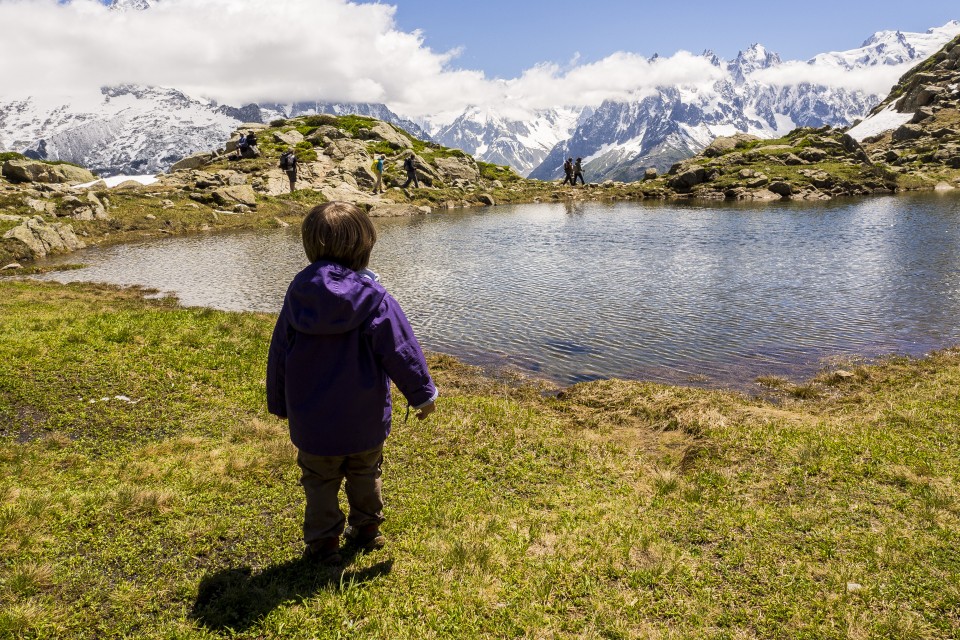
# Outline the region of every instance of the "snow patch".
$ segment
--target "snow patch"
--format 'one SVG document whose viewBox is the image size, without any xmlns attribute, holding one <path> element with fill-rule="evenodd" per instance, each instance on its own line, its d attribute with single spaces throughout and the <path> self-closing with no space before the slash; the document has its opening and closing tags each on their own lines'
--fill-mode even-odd
<svg viewBox="0 0 960 640">
<path fill-rule="evenodd" d="M 892 130 L 896 129 L 911 120 L 914 114 L 909 113 L 900 113 L 895 110 L 895 106 L 892 104 L 885 109 L 874 115 L 867 118 L 859 124 L 848 131 L 848 134 L 859 142 L 868 137 L 876 135 Z"/>
<path fill-rule="evenodd" d="M 109 188 L 115 187 L 124 182 L 130 181 L 134 181 L 144 185 L 150 185 L 159 182 L 155 175 L 119 175 L 100 179 L 75 186 L 74 188 L 88 188 L 102 182 Z"/>
</svg>

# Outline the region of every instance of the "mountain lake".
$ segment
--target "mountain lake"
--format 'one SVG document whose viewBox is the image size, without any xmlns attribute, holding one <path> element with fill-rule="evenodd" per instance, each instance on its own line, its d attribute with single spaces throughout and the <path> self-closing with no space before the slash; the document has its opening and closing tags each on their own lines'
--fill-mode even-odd
<svg viewBox="0 0 960 640">
<path fill-rule="evenodd" d="M 379 237 L 370 265 L 405 310 L 424 348 L 488 367 L 510 367 L 563 384 L 599 378 L 620 377 L 713 387 L 749 388 L 759 376 L 808 377 L 820 369 L 889 354 L 919 355 L 960 342 L 960 196 L 951 193 L 894 196 L 820 203 L 733 204 L 621 203 L 535 204 L 441 213 L 411 218 L 376 219 Z M 200 234 L 92 249 L 44 261 L 40 264 L 83 263 L 86 268 L 43 274 L 40 278 L 64 282 L 89 281 L 142 286 L 176 295 L 184 305 L 277 313 L 290 280 L 306 263 L 296 227 L 268 231 Z"/>
</svg>

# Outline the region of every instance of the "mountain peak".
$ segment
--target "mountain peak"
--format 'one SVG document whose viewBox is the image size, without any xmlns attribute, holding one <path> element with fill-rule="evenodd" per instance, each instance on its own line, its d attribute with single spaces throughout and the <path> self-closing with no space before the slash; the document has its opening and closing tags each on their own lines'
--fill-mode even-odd
<svg viewBox="0 0 960 640">
<path fill-rule="evenodd" d="M 119 11 L 137 11 L 149 9 L 156 4 L 157 0 L 113 0 L 108 7 L 112 10 Z"/>
</svg>

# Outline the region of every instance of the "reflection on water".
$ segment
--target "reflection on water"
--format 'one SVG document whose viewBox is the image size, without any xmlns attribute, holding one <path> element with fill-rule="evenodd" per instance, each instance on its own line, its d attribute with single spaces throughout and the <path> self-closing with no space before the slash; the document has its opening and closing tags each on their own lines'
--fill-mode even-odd
<svg viewBox="0 0 960 640">
<path fill-rule="evenodd" d="M 426 349 L 455 354 L 470 361 L 509 363 L 561 382 L 616 376 L 678 381 L 706 378 L 708 384 L 738 385 L 767 374 L 801 376 L 814 372 L 824 357 L 923 352 L 960 342 L 960 198 L 919 196 L 807 205 L 786 204 L 766 207 L 623 204 L 529 205 L 407 219 L 376 220 L 380 237 L 370 264 L 407 312 Z M 90 264 L 86 269 L 46 275 L 61 281 L 87 280 L 142 285 L 176 293 L 185 304 L 236 310 L 278 311 L 290 277 L 306 264 L 296 228 L 263 232 L 201 235 L 84 251 L 62 260 Z"/>
</svg>

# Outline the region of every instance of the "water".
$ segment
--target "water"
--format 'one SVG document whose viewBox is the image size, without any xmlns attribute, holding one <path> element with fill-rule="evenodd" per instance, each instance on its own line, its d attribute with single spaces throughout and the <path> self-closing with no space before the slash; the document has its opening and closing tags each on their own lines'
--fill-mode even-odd
<svg viewBox="0 0 960 640">
<path fill-rule="evenodd" d="M 509 364 L 562 383 L 612 376 L 743 388 L 760 375 L 808 376 L 830 358 L 870 357 L 891 353 L 916 355 L 960 342 L 960 197 L 926 195 L 825 203 L 754 206 L 649 204 L 530 205 L 376 221 L 380 237 L 370 264 L 407 312 L 424 347 L 482 364 Z M 305 264 L 297 228 L 270 231 L 194 235 L 84 251 L 58 260 L 88 264 L 86 269 L 48 274 L 47 279 L 141 285 L 174 293 L 186 304 L 233 310 L 278 311 L 289 279 Z"/>
</svg>

